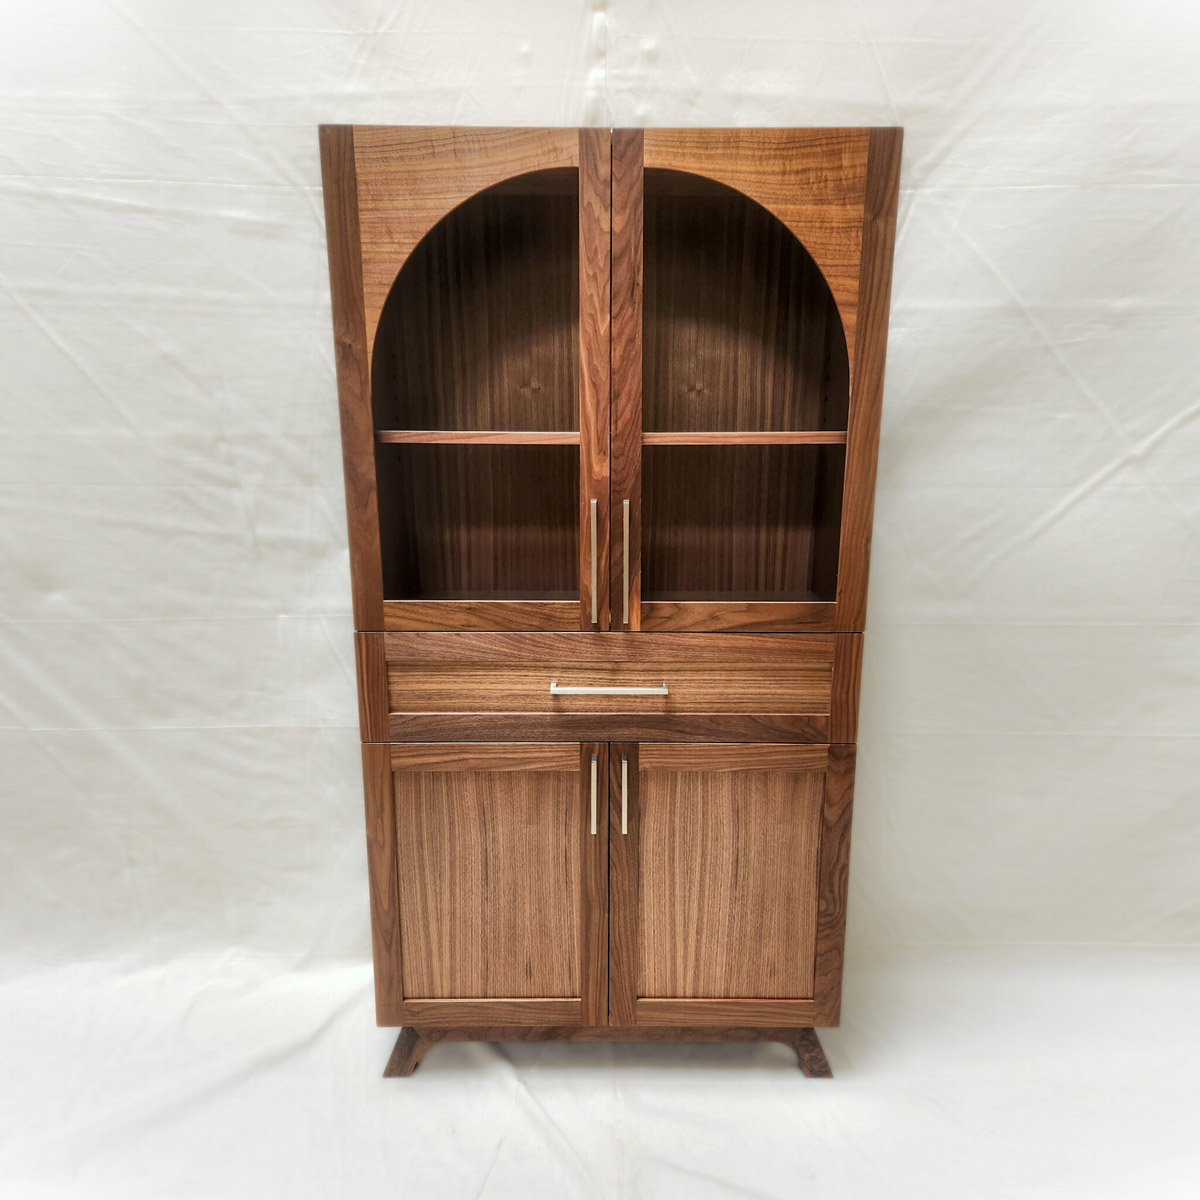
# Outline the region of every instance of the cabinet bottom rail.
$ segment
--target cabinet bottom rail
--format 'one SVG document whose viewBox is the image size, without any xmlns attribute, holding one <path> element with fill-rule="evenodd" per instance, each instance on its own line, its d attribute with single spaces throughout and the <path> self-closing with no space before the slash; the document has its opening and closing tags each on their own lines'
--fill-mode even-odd
<svg viewBox="0 0 1200 1200">
<path fill-rule="evenodd" d="M 400 1032 L 384 1072 L 387 1078 L 411 1076 L 430 1048 L 438 1042 L 465 1041 L 498 1042 L 553 1041 L 600 1042 L 697 1042 L 710 1043 L 779 1042 L 789 1047 L 796 1055 L 800 1070 L 808 1078 L 832 1078 L 832 1073 L 815 1029 L 808 1027 L 775 1028 L 767 1027 L 704 1027 L 526 1026 L 434 1028 L 404 1027 Z"/>
</svg>

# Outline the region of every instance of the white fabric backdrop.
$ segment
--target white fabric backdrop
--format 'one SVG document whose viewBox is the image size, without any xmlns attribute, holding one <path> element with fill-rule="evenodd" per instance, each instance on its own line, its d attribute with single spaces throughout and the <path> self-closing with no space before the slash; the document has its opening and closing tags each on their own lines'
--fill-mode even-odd
<svg viewBox="0 0 1200 1200">
<path fill-rule="evenodd" d="M 941 1194 L 926 1149 L 967 1171 L 944 1195 L 1195 1195 L 1200 1168 L 1163 1105 L 1199 1102 L 1200 1050 L 1172 1004 L 1197 995 L 1200 931 L 1200 538 L 1200 11 L 1177 2 L 869 0 L 853 5 L 657 0 L 381 3 L 7 0 L 0 12 L 0 1014 L 0 1181 L 29 1196 L 292 1195 L 457 1194 L 791 1195 L 804 1177 L 836 1195 Z M 846 1025 L 827 1039 L 842 1082 L 803 1092 L 773 1052 L 442 1048 L 411 1084 L 374 1084 L 388 1040 L 371 1028 L 366 897 L 346 549 L 315 125 L 319 122 L 686 125 L 904 124 L 906 135 L 866 656 L 853 857 Z M 1114 996 L 1174 1073 L 1130 1116 L 1047 1102 L 1055 1087 L 1095 1083 L 1078 1065 L 1109 1051 L 1098 1017 Z M 1046 1023 L 1062 1032 L 1020 1097 L 986 1085 Z M 941 1061 L 900 1126 L 889 1103 L 902 1075 Z M 953 997 L 978 1040 L 963 1054 L 936 995 Z M 283 1116 L 246 1141 L 246 1089 Z M 1004 1157 L 1013 1148 L 1046 1168 L 1035 1185 Z M 1173 951 L 1070 951 L 1079 944 L 1176 946 Z M 1054 952 L 986 950 L 1002 943 L 1053 943 Z M 966 1146 L 946 1157 L 955 1109 Z"/>
</svg>

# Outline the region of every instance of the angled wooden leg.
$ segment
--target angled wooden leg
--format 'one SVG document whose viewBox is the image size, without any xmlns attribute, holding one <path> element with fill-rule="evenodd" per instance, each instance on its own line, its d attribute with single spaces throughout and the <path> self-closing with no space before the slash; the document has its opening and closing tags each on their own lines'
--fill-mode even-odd
<svg viewBox="0 0 1200 1200">
<path fill-rule="evenodd" d="M 403 1027 L 398 1037 L 384 1072 L 384 1078 L 411 1076 L 419 1064 L 432 1043 L 412 1027 Z"/>
<path fill-rule="evenodd" d="M 807 1078 L 832 1078 L 832 1073 L 814 1028 L 802 1028 L 794 1031 L 788 1043 L 797 1055 L 800 1068 Z"/>
</svg>

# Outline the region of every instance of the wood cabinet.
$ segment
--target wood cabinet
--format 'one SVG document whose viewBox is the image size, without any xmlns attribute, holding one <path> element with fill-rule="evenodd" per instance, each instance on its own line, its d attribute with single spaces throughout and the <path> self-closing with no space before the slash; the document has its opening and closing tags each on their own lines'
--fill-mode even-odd
<svg viewBox="0 0 1200 1200">
<path fill-rule="evenodd" d="M 321 139 L 362 725 L 378 1021 L 405 1026 L 388 1073 L 409 1073 L 429 1044 L 448 1038 L 779 1039 L 793 1046 L 810 1074 L 823 1070 L 813 1027 L 838 1021 L 857 707 L 901 141 L 899 129 L 611 130 L 327 127 Z"/>
</svg>

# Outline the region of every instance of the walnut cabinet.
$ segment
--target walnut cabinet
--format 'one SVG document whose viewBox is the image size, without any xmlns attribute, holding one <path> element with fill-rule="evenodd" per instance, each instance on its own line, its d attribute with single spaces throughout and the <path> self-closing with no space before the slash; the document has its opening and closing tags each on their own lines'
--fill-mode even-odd
<svg viewBox="0 0 1200 1200">
<path fill-rule="evenodd" d="M 605 130 L 323 126 L 321 144 L 356 633 L 378 1022 L 403 1027 L 388 1073 L 409 1074 L 430 1044 L 449 1039 L 781 1040 L 794 1047 L 807 1074 L 828 1073 L 812 1027 L 838 1023 L 859 685 L 901 141 L 898 129 Z"/>
</svg>

